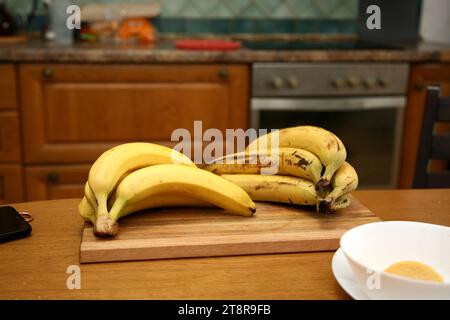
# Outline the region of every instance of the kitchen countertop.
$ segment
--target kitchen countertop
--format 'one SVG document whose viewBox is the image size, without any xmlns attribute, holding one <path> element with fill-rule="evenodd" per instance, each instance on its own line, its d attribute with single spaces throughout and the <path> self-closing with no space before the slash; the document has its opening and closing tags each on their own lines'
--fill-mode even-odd
<svg viewBox="0 0 450 320">
<path fill-rule="evenodd" d="M 179 62 L 190 63 L 241 63 L 264 62 L 310 62 L 355 61 L 394 62 L 450 62 L 450 45 L 443 45 L 427 43 L 422 43 L 399 50 L 316 50 L 257 50 L 243 49 L 227 52 L 201 51 L 187 51 L 175 49 L 172 41 L 165 40 L 158 42 L 154 45 L 125 45 L 82 43 L 77 43 L 71 46 L 65 47 L 37 40 L 32 40 L 28 42 L 18 44 L 0 45 L 0 62 L 55 62 L 129 63 Z"/>
<path fill-rule="evenodd" d="M 71 265 L 79 265 L 79 251 L 83 222 L 77 211 L 78 199 L 71 199 L 14 204 L 15 209 L 30 212 L 34 216 L 32 237 L 0 244 L 0 299 L 220 299 L 349 299 L 348 295 L 342 290 L 334 278 L 331 269 L 331 262 L 334 252 L 322 252 L 185 259 L 87 264 L 81 265 L 81 290 L 67 290 L 66 285 L 67 277 L 66 270 Z M 450 188 L 439 190 L 394 190 L 358 191 L 353 194 L 383 220 L 405 220 L 420 221 L 450 226 Z"/>
</svg>

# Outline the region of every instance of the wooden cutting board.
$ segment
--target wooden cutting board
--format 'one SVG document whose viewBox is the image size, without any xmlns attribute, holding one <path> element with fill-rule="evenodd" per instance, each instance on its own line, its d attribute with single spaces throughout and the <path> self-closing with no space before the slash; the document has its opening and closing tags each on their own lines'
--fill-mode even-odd
<svg viewBox="0 0 450 320">
<path fill-rule="evenodd" d="M 86 223 L 83 232 L 80 251 L 80 259 L 81 263 L 197 257 L 300 252 L 336 250 L 339 246 L 339 239 L 344 232 L 356 226 L 381 220 L 356 199 L 352 197 L 351 207 L 338 211 L 332 215 L 323 215 L 309 208 L 279 204 L 257 203 L 257 213 L 252 217 L 244 217 L 227 214 L 223 210 L 214 208 L 186 208 L 154 209 L 129 216 L 120 221 L 119 233 L 115 238 L 107 239 L 96 238 L 93 234 L 92 224 Z"/>
</svg>

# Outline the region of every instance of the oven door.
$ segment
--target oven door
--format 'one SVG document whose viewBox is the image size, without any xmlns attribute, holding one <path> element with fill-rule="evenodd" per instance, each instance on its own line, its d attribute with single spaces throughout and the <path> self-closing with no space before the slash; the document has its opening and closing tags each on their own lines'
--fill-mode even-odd
<svg viewBox="0 0 450 320">
<path fill-rule="evenodd" d="M 398 175 L 401 141 L 403 126 L 403 113 L 407 98 L 403 96 L 377 97 L 325 98 L 253 98 L 251 104 L 251 127 L 258 129 L 276 129 L 300 125 L 313 125 L 322 127 L 334 133 L 341 138 L 347 149 L 347 159 L 356 169 L 359 176 L 361 188 L 396 188 L 398 184 Z"/>
</svg>

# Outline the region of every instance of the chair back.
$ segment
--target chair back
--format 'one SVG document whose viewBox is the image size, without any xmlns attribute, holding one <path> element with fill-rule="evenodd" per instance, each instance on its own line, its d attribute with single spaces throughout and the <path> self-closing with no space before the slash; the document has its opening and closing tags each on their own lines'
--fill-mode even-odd
<svg viewBox="0 0 450 320">
<path fill-rule="evenodd" d="M 450 122 L 450 97 L 440 97 L 440 86 L 429 86 L 427 92 L 426 102 L 420 139 L 419 150 L 416 165 L 416 171 L 413 186 L 415 188 L 450 188 L 450 171 L 448 165 L 446 170 L 431 172 L 428 169 L 429 160 L 433 159 L 450 161 L 450 133 L 436 135 L 434 132 L 436 122 Z"/>
</svg>

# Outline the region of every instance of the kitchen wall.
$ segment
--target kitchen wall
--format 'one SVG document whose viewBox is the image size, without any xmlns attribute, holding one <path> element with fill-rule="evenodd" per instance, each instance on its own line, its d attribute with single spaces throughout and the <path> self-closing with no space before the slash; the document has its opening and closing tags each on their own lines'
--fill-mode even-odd
<svg viewBox="0 0 450 320">
<path fill-rule="evenodd" d="M 161 32 L 176 32 L 199 33 L 203 32 L 218 33 L 269 33 L 273 32 L 280 33 L 354 33 L 356 29 L 356 21 L 358 10 L 358 0 L 154 0 L 162 5 L 161 17 L 155 20 L 155 24 Z M 7 6 L 18 16 L 25 17 L 31 9 L 31 0 L 6 0 Z M 105 3 L 122 2 L 149 2 L 144 0 L 73 0 L 73 3 L 81 5 L 93 2 Z M 38 14 L 42 15 L 46 12 L 40 2 Z"/>
</svg>

